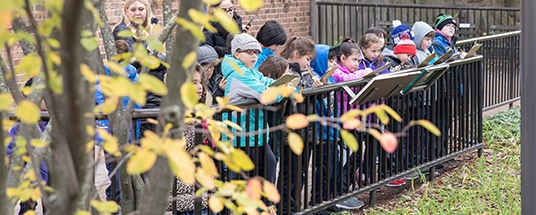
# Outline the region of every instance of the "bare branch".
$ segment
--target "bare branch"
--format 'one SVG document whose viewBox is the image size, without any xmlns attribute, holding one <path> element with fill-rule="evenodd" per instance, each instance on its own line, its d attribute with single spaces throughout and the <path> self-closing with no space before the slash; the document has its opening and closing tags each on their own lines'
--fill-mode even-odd
<svg viewBox="0 0 536 215">
<path fill-rule="evenodd" d="M 103 22 L 103 26 L 100 26 L 101 37 L 103 38 L 105 51 L 107 56 L 108 60 L 113 56 L 117 55 L 117 51 L 115 46 L 114 39 L 111 27 L 110 26 L 109 20 L 104 7 L 104 1 L 101 1 L 94 5 L 99 14 L 100 18 Z"/>
<path fill-rule="evenodd" d="M 15 32 L 23 32 L 27 33 L 29 32 L 26 26 L 26 24 L 20 15 L 20 13 L 18 17 L 14 19 L 13 20 L 12 27 Z M 25 40 L 21 40 L 19 43 L 21 47 L 24 54 L 25 55 L 27 55 L 31 53 L 35 53 L 37 51 L 35 46 L 29 42 Z M 18 13 L 16 10 L 14 13 Z"/>
</svg>

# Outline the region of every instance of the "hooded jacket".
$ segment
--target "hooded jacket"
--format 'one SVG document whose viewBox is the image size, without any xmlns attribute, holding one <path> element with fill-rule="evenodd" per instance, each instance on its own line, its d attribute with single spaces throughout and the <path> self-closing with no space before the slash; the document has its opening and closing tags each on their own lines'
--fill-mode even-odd
<svg viewBox="0 0 536 215">
<path fill-rule="evenodd" d="M 413 31 L 415 36 L 414 38 L 414 42 L 417 47 L 416 63 L 417 65 L 419 64 L 427 58 L 427 56 L 431 54 L 431 52 L 427 49 L 421 49 L 420 45 L 425 36 L 429 33 L 434 31 L 432 27 L 426 23 L 421 21 L 417 22 L 416 21 L 412 28 L 412 32 Z M 433 60 L 429 62 L 429 65 L 431 65 L 437 60 L 438 56 L 436 56 Z"/>
<path fill-rule="evenodd" d="M 229 97 L 230 103 L 259 102 L 262 93 L 267 90 L 269 85 L 276 81 L 266 77 L 257 70 L 246 67 L 243 63 L 230 55 L 226 55 L 221 63 L 223 76 L 227 78 L 226 86 L 224 94 Z M 264 120 L 264 113 L 262 109 L 258 110 L 249 110 L 249 126 L 246 126 L 246 113 L 242 113 L 239 125 L 243 128 L 249 127 L 249 129 L 243 129 L 243 132 L 251 132 L 268 128 L 268 124 Z M 231 114 L 225 113 L 222 116 L 222 120 L 229 120 L 237 123 L 237 112 L 232 112 Z M 264 138 L 268 143 L 268 135 L 264 134 L 259 134 L 258 136 L 258 146 L 262 146 L 264 142 Z M 239 146 L 234 139 L 233 143 L 235 147 L 246 147 L 246 138 L 241 138 Z M 249 137 L 249 146 L 253 147 L 257 144 L 255 141 L 257 138 L 254 134 Z M 283 98 L 282 96 L 278 95 L 275 102 L 280 102 Z M 234 69 L 233 65 L 239 68 L 243 74 L 242 74 Z"/>
<path fill-rule="evenodd" d="M 435 31 L 435 36 L 433 41 L 432 46 L 438 57 L 443 55 L 451 49 L 453 50 L 453 54 L 458 52 L 455 46 L 456 42 L 456 37 L 453 36 L 450 40 L 446 38 L 442 32 L 438 30 Z"/>
<path fill-rule="evenodd" d="M 205 29 L 204 28 L 205 41 L 202 45 L 207 45 L 211 46 L 215 49 L 218 54 L 218 58 L 223 58 L 226 54 L 230 54 L 228 50 L 227 49 L 227 37 L 229 34 L 222 25 L 218 22 L 213 22 L 211 25 L 217 29 L 217 32 L 211 32 Z M 238 26 L 238 27 L 242 33 L 242 17 L 237 14 L 236 15 L 236 11 L 233 16 L 233 19 Z"/>
<path fill-rule="evenodd" d="M 311 68 L 313 68 L 313 72 L 320 78 L 325 74 L 328 69 L 328 64 L 329 58 L 328 60 L 330 46 L 322 44 L 317 44 L 316 46 L 315 44 L 316 55 L 315 57 L 310 63 Z M 334 81 L 333 76 L 328 78 L 328 83 L 332 83 L 336 82 Z"/>
<path fill-rule="evenodd" d="M 274 55 L 274 51 L 266 47 L 263 47 L 261 53 L 258 55 L 258 59 L 256 63 L 254 68 L 257 70 L 258 70 L 258 68 L 269 56 Z"/>
</svg>

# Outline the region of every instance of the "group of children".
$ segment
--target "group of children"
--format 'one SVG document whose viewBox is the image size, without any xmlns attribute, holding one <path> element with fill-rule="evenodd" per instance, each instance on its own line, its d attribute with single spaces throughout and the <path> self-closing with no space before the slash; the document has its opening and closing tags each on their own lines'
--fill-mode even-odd
<svg viewBox="0 0 536 215">
<path fill-rule="evenodd" d="M 451 49 L 456 53 L 454 34 L 457 24 L 451 15 L 438 14 L 435 24 L 436 30 L 424 22 L 416 22 L 412 27 L 396 22 L 390 36 L 394 46 L 385 47 L 387 33 L 380 28 L 372 27 L 356 43 L 350 38 L 344 40 L 341 44 L 332 47 L 314 43 L 311 39 L 304 37 L 292 37 L 283 44 L 285 36 L 281 26 L 274 21 L 268 21 L 257 35 L 257 39 L 246 33 L 230 36 L 230 54 L 226 54 L 221 61 L 221 71 L 214 71 L 214 75 L 220 72 L 226 81 L 217 85 L 223 90 L 223 94 L 229 97 L 231 102 L 260 102 L 261 95 L 279 78 L 286 74 L 294 74 L 299 81 L 294 85 L 289 85 L 297 91 L 319 87 L 328 84 L 359 79 L 389 62 L 390 67 L 378 73 L 381 75 L 414 67 L 434 52 L 439 56 Z M 294 183 L 298 174 L 292 174 L 285 163 L 301 160 L 304 165 L 308 164 L 311 151 L 305 152 L 301 157 L 285 155 L 274 154 L 268 144 L 276 144 L 276 149 L 288 147 L 279 145 L 282 140 L 275 140 L 272 135 L 261 134 L 257 136 L 242 137 L 239 141 L 234 141 L 235 147 L 248 148 L 250 156 L 262 155 L 263 159 L 257 159 L 256 167 L 263 168 L 261 175 L 271 182 L 276 182 L 276 170 L 278 161 L 280 165 L 278 183 L 282 183 L 282 207 L 278 209 L 284 214 L 295 212 L 293 197 L 288 195 L 304 187 Z M 265 119 L 263 110 L 249 110 L 249 114 L 244 113 L 240 114 L 234 113 L 224 114 L 222 120 L 230 120 L 241 123 L 245 133 L 269 128 L 269 124 Z M 359 209 L 364 204 L 355 198 L 351 198 L 336 205 L 341 209 Z M 319 134 L 316 139 L 322 143 L 337 141 L 336 135 L 327 135 Z M 318 126 L 302 129 L 300 134 L 311 137 Z M 337 68 L 331 77 L 323 81 L 319 80 L 332 66 Z M 326 193 L 322 199 L 315 199 L 314 202 L 319 203 L 340 194 Z M 321 109 L 333 108 L 323 100 L 319 100 L 315 105 Z M 388 186 L 401 186 L 406 183 L 402 179 L 391 182 Z M 317 155 L 319 160 L 333 159 L 333 155 Z M 325 177 L 341 177 L 330 173 L 316 180 L 325 182 Z M 341 107 L 336 116 L 342 115 L 349 108 Z M 340 165 L 342 161 L 335 161 L 331 165 Z M 274 102 L 280 102 L 283 97 L 279 96 Z M 287 116 L 280 116 L 280 123 Z M 312 140 L 305 143 L 313 145 Z M 264 27 L 271 31 L 262 31 Z M 318 115 L 325 115 L 318 110 Z M 328 147 L 337 148 L 334 144 Z M 429 64 L 433 64 L 435 60 L 431 60 Z M 277 50 L 281 45 L 283 50 Z M 259 43 L 260 40 L 268 44 Z M 246 122 L 251 123 L 247 127 Z"/>
</svg>

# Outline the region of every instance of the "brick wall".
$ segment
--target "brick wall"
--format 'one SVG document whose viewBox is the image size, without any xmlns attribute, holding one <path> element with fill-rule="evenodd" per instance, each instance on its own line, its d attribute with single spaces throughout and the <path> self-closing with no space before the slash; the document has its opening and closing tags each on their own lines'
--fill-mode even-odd
<svg viewBox="0 0 536 215">
<path fill-rule="evenodd" d="M 254 19 L 251 27 L 248 33 L 255 36 L 257 32 L 264 23 L 269 20 L 275 20 L 284 27 L 288 37 L 297 36 L 310 36 L 310 0 L 266 0 L 263 8 L 253 12 L 246 12 L 239 7 L 235 0 L 237 8 L 237 13 L 242 16 L 245 25 L 252 17 Z M 122 20 L 122 11 L 125 0 L 106 0 L 105 4 L 105 8 L 110 24 L 112 27 Z M 150 0 L 154 15 L 160 20 L 159 24 L 163 26 L 163 20 L 161 2 L 154 0 Z M 16 66 L 24 55 L 18 44 L 11 46 L 12 57 Z M 36 5 L 32 8 L 38 21 L 46 19 L 46 14 L 41 5 Z M 174 11 L 178 10 L 179 0 L 172 0 L 172 7 Z M 21 80 L 23 75 L 18 75 L 16 80 L 22 85 L 27 80 Z M 3 58 L 7 60 L 7 54 L 4 48 L 1 53 Z M 105 53 L 101 45 L 100 49 L 102 53 Z M 102 39 L 99 38 L 99 42 L 102 44 Z"/>
</svg>

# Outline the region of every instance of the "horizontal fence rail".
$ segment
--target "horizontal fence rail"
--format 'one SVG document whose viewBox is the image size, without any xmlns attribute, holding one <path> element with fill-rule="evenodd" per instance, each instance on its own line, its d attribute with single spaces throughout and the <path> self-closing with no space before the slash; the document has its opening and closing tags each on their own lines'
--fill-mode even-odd
<svg viewBox="0 0 536 215">
<path fill-rule="evenodd" d="M 489 36 L 482 37 L 459 41 L 457 44 L 464 50 L 469 50 L 475 43 L 479 43 L 483 44 L 478 53 L 484 55 L 483 64 L 483 69 L 484 111 L 508 104 L 511 106 L 515 102 L 520 100 L 521 93 L 520 82 L 520 35 L 521 31 L 515 31 L 513 32 L 505 33 Z"/>
<path fill-rule="evenodd" d="M 350 2 L 316 2 L 318 15 L 317 26 L 317 32 L 313 32 L 317 37 L 318 43 L 326 44 L 330 45 L 338 42 L 345 37 L 350 37 L 356 40 L 363 35 L 366 30 L 370 27 L 381 27 L 389 33 L 392 29 L 392 20 L 399 20 L 403 23 L 411 26 L 417 21 L 423 21 L 434 26 L 436 16 L 440 13 L 453 15 L 458 24 L 457 36 L 461 39 L 465 39 L 495 34 L 510 31 L 519 30 L 520 22 L 520 8 L 492 7 L 447 6 L 423 5 L 395 4 L 360 3 Z"/>
</svg>

